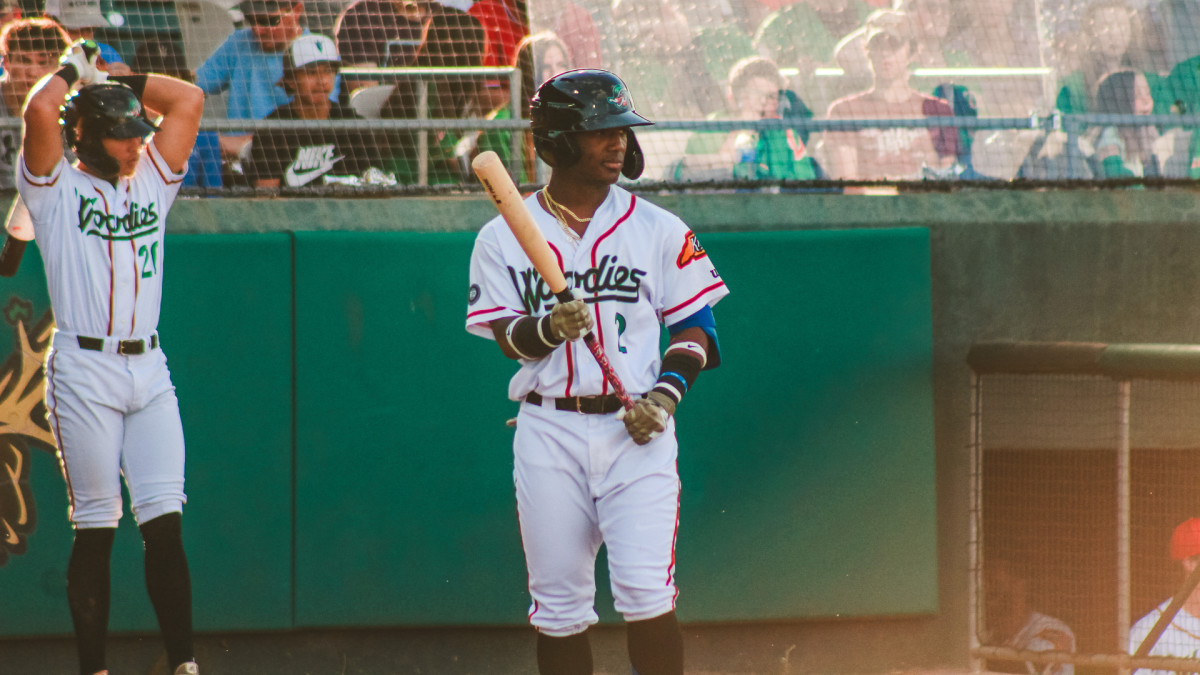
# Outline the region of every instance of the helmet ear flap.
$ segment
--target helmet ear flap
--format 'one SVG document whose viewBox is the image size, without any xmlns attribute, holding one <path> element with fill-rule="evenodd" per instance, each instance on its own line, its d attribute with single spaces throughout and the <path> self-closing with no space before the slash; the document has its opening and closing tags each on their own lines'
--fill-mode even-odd
<svg viewBox="0 0 1200 675">
<path fill-rule="evenodd" d="M 571 138 L 571 134 L 560 132 L 551 132 L 545 135 L 535 135 L 535 149 L 539 157 L 553 168 L 565 168 L 573 165 L 579 160 L 581 153 L 578 147 Z"/>
<path fill-rule="evenodd" d="M 645 163 L 644 154 L 636 137 L 631 127 L 626 129 L 627 142 L 627 146 L 621 173 L 627 178 L 631 180 L 637 179 L 643 172 Z"/>
</svg>

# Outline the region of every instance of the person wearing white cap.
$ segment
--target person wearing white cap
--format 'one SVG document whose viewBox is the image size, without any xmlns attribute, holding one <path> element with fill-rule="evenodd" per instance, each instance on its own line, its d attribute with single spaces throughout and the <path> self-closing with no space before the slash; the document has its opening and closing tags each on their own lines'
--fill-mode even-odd
<svg viewBox="0 0 1200 675">
<path fill-rule="evenodd" d="M 1200 658 L 1200 586 L 1193 589 L 1170 623 L 1162 633 L 1148 655 L 1193 658 Z M 1179 525 L 1173 533 L 1169 548 L 1170 559 L 1179 563 L 1184 578 L 1189 577 L 1200 563 L 1200 518 L 1190 518 Z M 1169 598 L 1136 622 L 1130 631 L 1129 653 L 1134 654 L 1149 634 L 1171 601 Z M 1173 671 L 1138 669 L 1133 675 L 1172 675 Z"/>
<path fill-rule="evenodd" d="M 298 187 L 311 184 L 320 185 L 326 176 L 361 176 L 372 168 L 382 170 L 381 148 L 387 144 L 369 132 L 323 129 L 319 121 L 330 120 L 358 119 L 358 115 L 348 106 L 331 99 L 341 59 L 333 40 L 325 35 L 307 34 L 295 39 L 284 53 L 283 74 L 278 83 L 293 97 L 292 102 L 271 112 L 265 119 L 296 120 L 312 120 L 319 123 L 307 129 L 263 129 L 254 134 L 246 172 L 255 187 Z"/>
<path fill-rule="evenodd" d="M 106 69 L 110 75 L 127 75 L 132 72 L 118 52 L 107 44 L 94 40 L 95 28 L 119 27 L 123 23 L 123 19 L 113 22 L 101 12 L 100 0 L 46 0 L 44 14 L 54 19 L 67 29 L 73 39 L 93 39 L 99 46 L 101 59 L 107 64 Z M 121 15 L 112 15 L 119 18 Z"/>
</svg>

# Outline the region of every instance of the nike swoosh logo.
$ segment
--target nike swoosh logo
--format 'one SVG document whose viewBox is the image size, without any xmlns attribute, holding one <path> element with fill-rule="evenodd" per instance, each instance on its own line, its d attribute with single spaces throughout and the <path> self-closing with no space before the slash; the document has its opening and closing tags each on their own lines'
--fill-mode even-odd
<svg viewBox="0 0 1200 675">
<path fill-rule="evenodd" d="M 289 165 L 285 173 L 285 182 L 288 186 L 293 187 L 303 186 L 322 175 L 332 170 L 336 162 L 344 158 L 344 156 L 338 156 L 327 161 L 315 168 L 308 170 L 297 172 L 294 165 Z"/>
</svg>

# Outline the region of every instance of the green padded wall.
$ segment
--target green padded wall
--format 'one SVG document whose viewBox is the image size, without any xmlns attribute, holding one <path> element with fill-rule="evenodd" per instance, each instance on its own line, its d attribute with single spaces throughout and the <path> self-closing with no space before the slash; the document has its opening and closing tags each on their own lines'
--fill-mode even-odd
<svg viewBox="0 0 1200 675">
<path fill-rule="evenodd" d="M 179 392 L 189 451 L 186 538 L 192 564 L 198 629 L 231 631 L 319 626 L 523 624 L 528 603 L 511 480 L 511 432 L 503 423 L 517 408 L 504 395 L 514 367 L 493 344 L 463 331 L 471 232 L 325 232 L 170 236 L 162 335 Z M 928 231 L 909 229 L 704 233 L 702 240 L 733 291 L 716 309 L 725 357 L 723 368 L 705 374 L 680 410 L 682 517 L 678 551 L 681 617 L 689 622 L 928 613 L 937 609 L 930 357 L 930 265 Z M 37 516 L 27 547 L 0 566 L 0 635 L 70 632 L 63 596 L 70 537 L 61 477 L 49 451 L 32 449 L 28 479 Z M 114 553 L 114 631 L 153 631 L 154 620 L 142 586 L 138 534 L 126 518 Z M 47 311 L 39 259 L 30 255 L 17 278 L 0 282 L 7 296 L 26 298 L 30 322 Z M 601 615 L 614 620 L 609 593 L 600 590 Z"/>
<path fill-rule="evenodd" d="M 930 259 L 926 229 L 707 234 L 703 241 L 733 292 L 716 310 L 726 363 L 703 377 L 680 411 L 682 516 L 678 556 L 682 619 L 706 621 L 815 616 L 924 613 L 937 610 L 931 371 Z M 501 423 L 515 408 L 503 398 L 511 366 L 492 343 L 469 336 L 462 329 L 470 233 L 297 233 L 297 621 L 299 625 L 521 623 L 528 603 L 511 486 L 511 434 Z"/>
<path fill-rule="evenodd" d="M 507 379 L 515 369 L 493 344 L 465 333 L 468 261 L 473 233 L 296 233 L 297 297 L 297 470 L 296 615 L 298 625 L 483 624 L 523 621 L 527 601 L 511 479 L 511 432 L 503 423 L 516 409 L 505 397 Z"/>
<path fill-rule="evenodd" d="M 925 228 L 904 229 L 788 232 L 708 233 L 701 240 L 732 292 L 715 309 L 724 358 L 721 368 L 702 375 L 678 411 L 682 489 L 678 561 L 681 619 L 709 621 L 928 613 L 938 610 L 931 361 L 932 357 L 929 238 Z"/>
<path fill-rule="evenodd" d="M 292 454 L 291 243 L 288 233 L 247 235 L 172 235 L 168 237 L 160 334 L 179 396 L 188 454 L 184 536 L 190 559 L 195 599 L 195 624 L 199 630 L 281 629 L 291 626 Z M 23 555 L 11 555 L 0 571 L 0 593 L 5 611 L 0 612 L 0 635 L 66 634 L 71 628 L 65 600 L 65 573 L 72 537 L 63 482 L 56 459 L 47 450 L 30 449 L 29 480 L 37 521 Z M 157 625 L 144 587 L 140 539 L 126 502 L 126 512 L 114 544 L 111 628 L 115 631 L 154 631 Z M 0 301 L 6 305 L 14 298 L 29 303 L 34 321 L 49 309 L 40 257 L 31 245 L 16 277 L 0 281 Z M 12 353 L 16 340 L 0 339 Z"/>
</svg>

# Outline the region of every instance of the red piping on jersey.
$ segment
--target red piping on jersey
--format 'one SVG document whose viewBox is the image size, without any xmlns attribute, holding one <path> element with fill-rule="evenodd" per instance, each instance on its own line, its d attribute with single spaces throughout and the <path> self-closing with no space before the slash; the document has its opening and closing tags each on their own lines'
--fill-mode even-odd
<svg viewBox="0 0 1200 675">
<path fill-rule="evenodd" d="M 147 154 L 150 159 L 152 164 L 166 185 L 170 185 L 182 182 L 183 178 L 173 179 L 169 177 L 175 174 L 174 172 L 169 170 L 165 172 L 159 165 L 156 158 L 157 152 L 157 147 L 152 152 L 150 149 L 150 145 L 147 148 Z"/>
<path fill-rule="evenodd" d="M 43 177 L 33 176 L 28 172 L 23 160 L 21 169 L 27 180 L 32 186 L 39 187 L 53 187 L 61 175 L 61 171 L 57 172 L 51 177 Z M 52 178 L 47 182 L 40 182 L 47 178 Z"/>
<path fill-rule="evenodd" d="M 108 308 L 108 326 L 106 332 L 106 336 L 111 336 L 113 331 L 114 298 L 115 292 L 115 260 L 113 255 L 112 240 L 108 239 L 107 246 L 109 259 L 110 277 Z M 105 195 L 92 184 L 93 189 L 104 203 L 105 213 L 109 213 L 110 209 Z"/>
<path fill-rule="evenodd" d="M 496 312 L 503 311 L 507 308 L 500 306 L 492 308 L 483 309 L 468 313 L 467 318 L 470 319 L 487 314 L 495 313 Z"/>
<path fill-rule="evenodd" d="M 634 210 L 637 200 L 637 196 L 632 194 L 629 208 L 610 228 L 599 236 L 594 243 L 591 250 L 590 259 L 592 269 L 596 269 L 597 263 L 598 249 L 603 240 L 609 236 L 624 222 L 630 217 Z M 599 305 L 593 302 L 593 309 L 595 313 L 595 327 L 599 344 L 604 347 L 604 334 Z M 608 395 L 610 384 L 605 376 L 602 380 L 602 395 Z"/>
<path fill-rule="evenodd" d="M 51 351 L 47 366 L 47 379 L 48 387 L 52 393 L 54 404 L 51 408 L 50 412 L 54 419 L 54 431 L 61 458 L 61 467 L 66 485 L 69 504 L 69 517 L 73 517 L 75 505 L 73 487 L 65 457 L 65 450 L 63 446 L 60 419 L 57 413 L 57 400 L 55 382 L 55 376 L 56 370 L 54 362 L 57 355 L 57 351 Z"/>
<path fill-rule="evenodd" d="M 560 270 L 563 270 L 565 276 L 565 266 L 564 259 L 560 251 L 552 243 L 546 242 L 552 251 L 555 255 Z M 566 289 L 570 291 L 570 288 Z"/>
<path fill-rule="evenodd" d="M 680 310 L 704 295 L 715 289 L 725 286 L 724 282 L 722 281 L 707 287 L 687 300 L 673 307 L 663 311 L 663 315 L 664 319 L 670 314 Z"/>
<path fill-rule="evenodd" d="M 677 482 L 677 496 L 675 524 L 672 537 L 671 548 L 670 565 L 667 574 L 667 586 L 674 584 L 673 578 L 676 565 L 676 547 L 679 523 L 680 521 L 680 488 Z M 679 592 L 677 586 L 672 597 L 672 608 L 675 608 L 677 599 Z M 678 463 L 676 459 L 675 466 L 677 477 L 678 475 Z"/>
<path fill-rule="evenodd" d="M 140 276 L 137 261 L 137 248 L 135 240 L 131 238 L 130 240 L 133 268 L 134 287 L 133 300 L 131 311 L 130 335 L 134 335 L 136 326 L 137 303 L 140 287 Z M 125 211 L 130 211 L 129 192 L 129 186 L 127 182 Z M 154 247 L 149 247 L 147 251 L 149 257 L 154 255 Z"/>
</svg>

